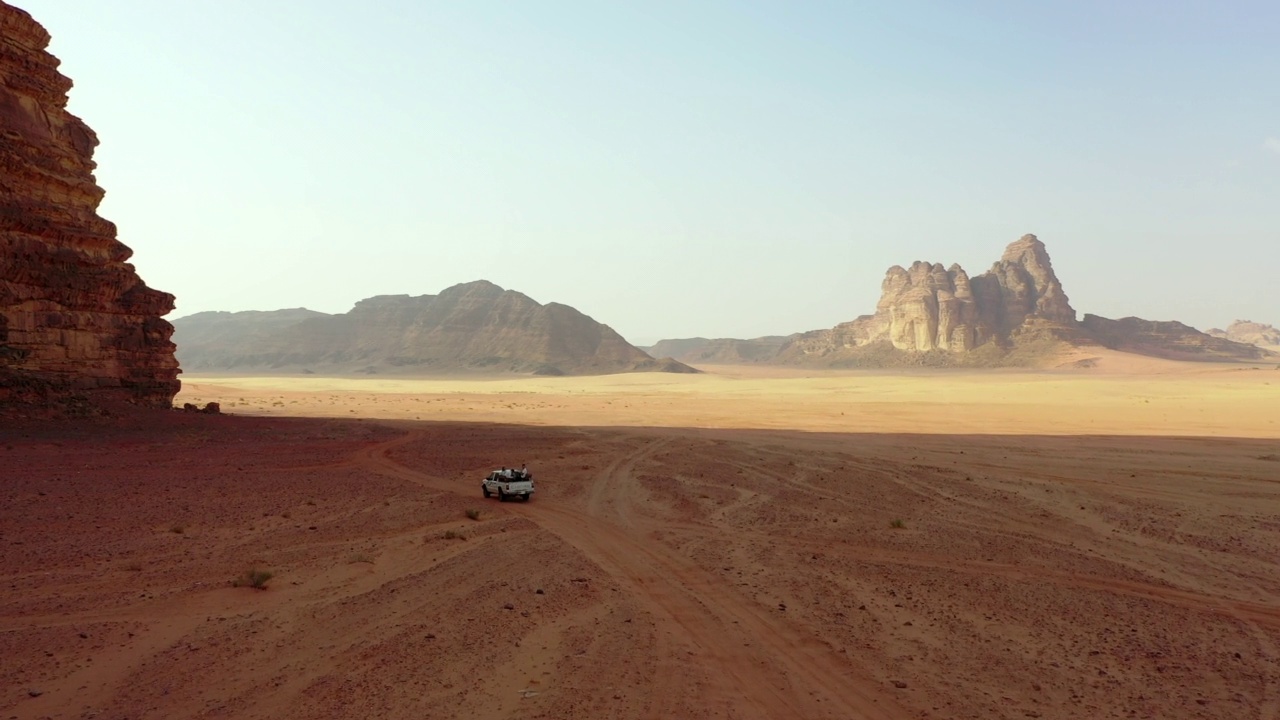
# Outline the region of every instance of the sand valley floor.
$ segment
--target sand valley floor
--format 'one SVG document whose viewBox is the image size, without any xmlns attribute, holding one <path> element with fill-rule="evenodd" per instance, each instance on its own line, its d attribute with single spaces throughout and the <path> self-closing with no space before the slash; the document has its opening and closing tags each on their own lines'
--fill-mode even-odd
<svg viewBox="0 0 1280 720">
<path fill-rule="evenodd" d="M 0 429 L 0 718 L 1277 718 L 1280 711 L 1280 373 L 1273 368 L 1169 366 L 1119 371 L 892 375 L 721 369 L 710 375 L 441 380 L 187 377 L 180 402 L 221 402 L 225 416 L 173 412 L 127 421 L 9 424 Z M 478 480 L 491 468 L 523 463 L 533 469 L 539 490 L 531 503 L 481 498 Z M 251 569 L 272 572 L 264 591 L 232 584 Z"/>
</svg>

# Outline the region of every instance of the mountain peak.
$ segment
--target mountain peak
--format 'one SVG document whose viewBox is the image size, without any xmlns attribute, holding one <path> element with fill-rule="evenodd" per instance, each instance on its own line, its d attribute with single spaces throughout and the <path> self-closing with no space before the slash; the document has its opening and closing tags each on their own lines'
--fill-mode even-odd
<svg viewBox="0 0 1280 720">
<path fill-rule="evenodd" d="M 459 294 L 497 295 L 508 291 L 496 284 L 484 279 L 479 279 L 469 282 L 456 284 L 441 291 L 440 295 Z"/>
<path fill-rule="evenodd" d="M 515 290 L 506 290 L 484 279 L 452 286 L 437 295 L 384 295 L 363 299 L 347 314 L 315 317 L 264 332 L 265 317 L 238 314 L 226 317 L 215 327 L 210 318 L 195 317 L 177 322 L 178 356 L 187 368 L 196 370 L 244 369 L 258 367 L 349 373 L 482 371 L 487 373 L 596 374 L 636 371 L 677 371 L 674 366 L 657 362 L 606 326 L 568 306 L 555 303 L 542 305 Z"/>
<path fill-rule="evenodd" d="M 1001 259 L 1002 262 L 1015 262 L 1021 264 L 1031 261 L 1048 264 L 1048 256 L 1045 244 L 1034 234 L 1026 234 L 1006 247 Z"/>
</svg>

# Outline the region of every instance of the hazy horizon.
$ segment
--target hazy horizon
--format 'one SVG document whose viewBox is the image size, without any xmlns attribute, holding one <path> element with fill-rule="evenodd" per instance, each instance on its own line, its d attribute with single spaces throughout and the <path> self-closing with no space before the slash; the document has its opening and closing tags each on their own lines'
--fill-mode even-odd
<svg viewBox="0 0 1280 720">
<path fill-rule="evenodd" d="M 1077 313 L 1183 321 L 1202 330 L 1243 318 L 1280 325 L 1273 278 L 1280 250 L 1280 99 L 1270 90 L 1280 63 L 1280 8 L 1260 2 L 1171 6 L 1153 3 L 903 3 L 881 8 L 836 4 L 649 3 L 631 8 L 562 2 L 528 4 L 379 2 L 359 10 L 336 2 L 219 3 L 215 13 L 200 5 L 139 0 L 112 3 L 18 0 L 54 36 L 50 48 L 74 83 L 68 107 L 97 131 L 101 215 L 116 223 L 145 282 L 179 297 L 174 319 L 200 312 L 305 308 L 337 314 L 370 295 L 430 294 L 481 278 L 545 302 L 570 304 L 640 345 L 675 337 L 757 337 L 828 327 L 874 311 L 885 269 L 923 259 L 984 273 L 1008 244 L 1027 232 L 1041 237 Z"/>
</svg>

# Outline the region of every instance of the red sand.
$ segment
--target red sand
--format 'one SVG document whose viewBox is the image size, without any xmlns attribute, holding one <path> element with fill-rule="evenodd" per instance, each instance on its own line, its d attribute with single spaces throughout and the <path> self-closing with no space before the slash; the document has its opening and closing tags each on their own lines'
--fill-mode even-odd
<svg viewBox="0 0 1280 720">
<path fill-rule="evenodd" d="M 1280 710 L 1280 443 L 1270 440 L 829 434 L 751 430 L 592 429 L 173 415 L 156 424 L 7 426 L 0 433 L 4 501 L 0 509 L 0 707 L 4 718 L 673 718 L 1273 718 Z M 491 466 L 526 463 L 537 472 L 539 495 L 528 505 L 481 499 L 478 480 Z M 274 572 L 265 591 L 230 584 L 251 567 Z"/>
</svg>

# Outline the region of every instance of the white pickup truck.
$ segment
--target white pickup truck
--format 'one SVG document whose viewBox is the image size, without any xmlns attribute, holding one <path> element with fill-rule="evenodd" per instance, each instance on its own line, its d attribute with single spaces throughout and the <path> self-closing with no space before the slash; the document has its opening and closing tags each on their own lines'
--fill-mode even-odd
<svg viewBox="0 0 1280 720">
<path fill-rule="evenodd" d="M 509 471 L 492 471 L 482 482 L 482 492 L 485 499 L 496 494 L 501 502 L 509 499 L 518 497 L 527 502 L 532 496 L 535 490 L 531 474 L 513 470 Z"/>
</svg>

